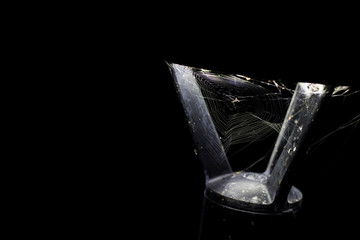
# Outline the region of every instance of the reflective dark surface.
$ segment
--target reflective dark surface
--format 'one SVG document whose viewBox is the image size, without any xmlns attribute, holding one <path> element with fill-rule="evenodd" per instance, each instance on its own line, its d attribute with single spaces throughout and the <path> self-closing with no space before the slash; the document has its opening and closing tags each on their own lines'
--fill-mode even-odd
<svg viewBox="0 0 360 240">
<path fill-rule="evenodd" d="M 300 229 L 298 227 L 297 220 L 299 217 L 298 208 L 291 209 L 275 214 L 274 213 L 270 214 L 240 210 L 224 206 L 211 200 L 205 195 L 203 205 L 203 209 L 199 234 L 199 239 L 205 240 L 208 239 L 220 239 L 218 240 L 232 239 L 255 238 L 255 239 L 264 238 L 270 238 L 276 235 L 276 239 L 288 239 L 289 237 L 288 233 L 298 233 Z"/>
</svg>

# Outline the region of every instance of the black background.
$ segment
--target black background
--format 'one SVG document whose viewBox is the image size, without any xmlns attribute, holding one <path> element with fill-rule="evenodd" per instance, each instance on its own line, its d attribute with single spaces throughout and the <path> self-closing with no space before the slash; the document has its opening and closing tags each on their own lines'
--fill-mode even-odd
<svg viewBox="0 0 360 240">
<path fill-rule="evenodd" d="M 258 24 L 243 24 L 226 29 L 223 25 L 217 26 L 207 21 L 203 14 L 199 14 L 202 23 L 186 22 L 184 15 L 168 16 L 153 23 L 141 28 L 134 27 L 120 38 L 110 29 L 96 55 L 89 57 L 97 61 L 84 69 L 91 73 L 95 70 L 97 79 L 93 85 L 94 91 L 88 94 L 98 112 L 91 113 L 92 125 L 84 131 L 93 142 L 83 150 L 89 158 L 98 160 L 86 162 L 86 166 L 91 165 L 89 174 L 90 188 L 89 201 L 79 202 L 78 206 L 90 206 L 83 209 L 92 224 L 86 226 L 85 231 L 122 236 L 129 231 L 133 239 L 153 237 L 157 239 L 197 239 L 199 230 L 204 186 L 204 177 L 200 163 L 194 153 L 194 147 L 182 107 L 177 95 L 166 61 L 228 73 L 235 73 L 260 79 L 284 80 L 289 82 L 308 81 L 330 84 L 360 86 L 357 77 L 358 50 L 352 29 L 333 31 L 331 23 L 324 32 L 324 26 L 320 24 L 310 30 L 300 24 L 286 25 L 286 19 L 270 23 L 263 21 Z M 324 142 L 317 150 L 297 171 L 299 176 L 296 185 L 304 194 L 303 213 L 298 222 L 298 234 L 304 236 L 341 233 L 351 236 L 356 230 L 358 211 L 356 165 L 359 132 L 350 128 L 331 136 L 331 141 Z M 358 105 L 346 105 L 342 110 L 358 111 Z M 335 114 L 326 123 L 342 119 Z M 96 125 L 96 134 L 86 131 Z M 279 234 L 284 230 L 276 229 L 273 234 Z M 171 21 L 179 17 L 181 21 Z M 130 41 L 121 42 L 122 38 Z"/>
<path fill-rule="evenodd" d="M 264 79 L 280 79 L 292 82 L 311 81 L 332 84 L 360 86 L 358 79 L 358 42 L 354 14 L 342 11 L 347 17 L 339 21 L 338 11 L 331 11 L 327 19 L 320 16 L 316 22 L 309 18 L 309 12 L 303 11 L 293 16 L 294 7 L 289 8 L 283 16 L 266 8 L 261 13 L 257 7 L 251 12 L 237 5 L 232 13 L 216 6 L 215 11 L 206 11 L 202 5 L 196 10 L 193 5 L 179 4 L 168 8 L 149 9 L 143 14 L 138 14 L 140 6 L 136 6 L 134 13 L 124 14 L 125 18 L 119 18 L 123 13 L 120 8 L 87 11 L 82 6 L 76 10 L 73 18 L 62 13 L 49 23 L 47 17 L 40 17 L 39 22 L 20 21 L 26 29 L 15 44 L 20 53 L 12 55 L 28 67 L 19 70 L 25 74 L 26 87 L 34 84 L 35 92 L 24 90 L 31 96 L 20 103 L 29 109 L 20 119 L 18 125 L 26 129 L 24 138 L 20 137 L 26 148 L 20 150 L 25 160 L 24 172 L 30 175 L 19 184 L 24 189 L 16 203 L 20 213 L 13 215 L 28 227 L 19 232 L 70 236 L 96 235 L 102 238 L 109 236 L 136 239 L 197 239 L 200 223 L 204 178 L 200 162 L 193 153 L 194 148 L 183 110 L 165 61 Z M 357 196 L 358 184 L 356 164 L 358 159 L 358 130 L 353 132 L 344 130 L 331 136 L 332 140 L 322 145 L 317 154 L 299 169 L 300 177 L 296 185 L 304 194 L 303 216 L 299 224 L 299 232 L 306 236 L 328 232 L 352 235 L 357 232 L 358 201 Z M 325 6 L 315 9 L 309 6 L 314 16 L 325 11 Z M 358 111 L 358 104 L 345 106 L 342 110 Z M 35 102 L 27 101 L 35 97 Z M 334 117 L 329 122 L 340 118 Z"/>
</svg>

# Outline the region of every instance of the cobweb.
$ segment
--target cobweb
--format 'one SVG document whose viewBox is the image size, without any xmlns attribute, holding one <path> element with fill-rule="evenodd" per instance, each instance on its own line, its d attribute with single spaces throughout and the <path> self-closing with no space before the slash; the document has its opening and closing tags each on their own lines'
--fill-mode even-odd
<svg viewBox="0 0 360 240">
<path fill-rule="evenodd" d="M 199 90 L 196 97 L 204 100 L 208 111 L 217 133 L 212 138 L 219 138 L 223 150 L 226 154 L 228 160 L 235 169 L 246 169 L 253 168 L 258 165 L 264 168 L 260 163 L 267 159 L 275 143 L 276 138 L 280 132 L 288 107 L 295 89 L 295 84 L 287 83 L 276 80 L 260 80 L 236 74 L 226 74 L 213 71 L 195 68 L 188 68 L 189 74 L 194 77 L 195 85 Z M 359 99 L 360 91 L 347 86 L 336 86 L 331 96 L 330 106 L 328 106 L 326 111 L 333 112 L 332 103 L 347 113 L 337 117 L 336 121 L 332 121 L 315 137 L 312 140 L 310 153 L 330 137 L 337 132 L 351 127 L 356 129 L 360 120 L 360 111 L 352 109 L 348 111 L 349 109 L 343 107 L 346 100 L 348 107 L 350 102 Z M 218 144 L 216 139 L 206 141 L 209 145 Z M 182 91 L 178 80 L 176 83 L 180 92 Z M 184 102 L 185 95 L 183 93 L 183 104 L 189 104 Z M 192 81 L 188 75 L 186 81 Z M 196 123 L 188 121 L 191 125 Z M 216 146 L 210 146 L 210 148 L 216 148 Z M 176 68 L 178 64 L 171 67 Z M 197 154 L 198 149 L 194 150 Z"/>
<path fill-rule="evenodd" d="M 260 82 L 256 82 L 249 78 L 238 75 L 228 75 L 209 73 L 203 73 L 200 71 L 194 73 L 215 125 L 222 140 L 225 151 L 228 151 L 231 145 L 246 143 L 263 140 L 267 138 L 275 132 L 280 132 L 282 122 L 291 99 L 292 90 L 280 85 L 274 81 L 266 83 Z"/>
</svg>

